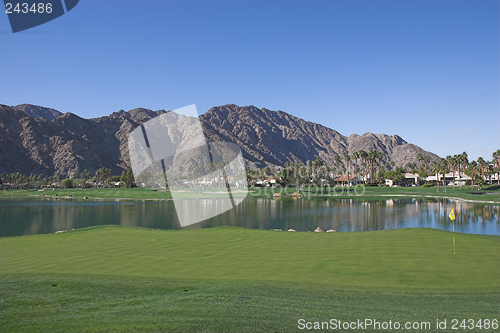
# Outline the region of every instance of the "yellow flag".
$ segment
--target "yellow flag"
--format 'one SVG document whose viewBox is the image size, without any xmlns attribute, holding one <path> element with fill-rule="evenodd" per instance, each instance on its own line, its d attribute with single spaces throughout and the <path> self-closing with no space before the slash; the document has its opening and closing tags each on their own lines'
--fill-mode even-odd
<svg viewBox="0 0 500 333">
<path fill-rule="evenodd" d="M 449 215 L 449 217 L 453 222 L 455 219 L 455 217 L 454 210 L 452 209 Z"/>
</svg>

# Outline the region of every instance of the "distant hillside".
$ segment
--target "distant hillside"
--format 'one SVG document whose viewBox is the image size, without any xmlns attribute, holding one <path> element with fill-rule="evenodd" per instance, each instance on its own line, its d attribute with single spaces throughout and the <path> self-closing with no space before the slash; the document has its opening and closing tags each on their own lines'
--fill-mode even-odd
<svg viewBox="0 0 500 333">
<path fill-rule="evenodd" d="M 101 118 L 83 119 L 71 113 L 63 114 L 55 110 L 27 104 L 13 107 L 0 105 L 0 172 L 6 173 L 17 172 L 49 175 L 56 173 L 64 176 L 87 169 L 92 173 L 103 166 L 112 169 L 115 174 L 120 174 L 123 169 L 130 165 L 127 140 L 130 132 L 142 123 L 167 111 L 164 110 L 155 111 L 139 108 L 127 112 L 122 110 Z M 251 106 L 240 107 L 232 104 L 212 108 L 200 117 L 208 141 L 227 141 L 236 143 L 241 147 L 245 158 L 253 162 L 261 162 L 260 166 L 269 165 L 283 166 L 285 162 L 304 162 L 320 157 L 331 165 L 335 154 L 343 155 L 362 149 L 367 151 L 375 149 L 383 152 L 385 161 L 393 160 L 396 164 L 401 166 L 414 160 L 417 153 L 430 156 L 431 160 L 437 160 L 438 156 L 405 141 L 397 135 L 376 134 L 368 133 L 346 137 L 334 130 L 315 123 L 309 122 L 281 111 L 272 111 Z"/>
</svg>

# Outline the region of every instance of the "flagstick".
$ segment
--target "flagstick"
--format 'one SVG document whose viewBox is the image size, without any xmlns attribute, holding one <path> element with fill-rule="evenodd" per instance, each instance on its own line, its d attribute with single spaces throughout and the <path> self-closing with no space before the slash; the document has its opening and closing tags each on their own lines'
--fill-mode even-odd
<svg viewBox="0 0 500 333">
<path fill-rule="evenodd" d="M 455 254 L 455 240 L 454 225 L 454 220 L 452 221 L 453 223 L 453 244 L 454 256 Z"/>
<path fill-rule="evenodd" d="M 455 217 L 454 210 L 453 208 L 448 216 L 452 221 L 453 225 L 453 252 L 454 252 L 453 254 L 455 255 L 455 236 L 454 227 L 454 223 Z"/>
</svg>

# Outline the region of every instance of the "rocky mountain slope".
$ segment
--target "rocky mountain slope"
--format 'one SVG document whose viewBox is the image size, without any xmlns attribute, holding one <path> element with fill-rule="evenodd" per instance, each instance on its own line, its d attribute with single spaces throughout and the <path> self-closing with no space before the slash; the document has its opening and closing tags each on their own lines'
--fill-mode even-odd
<svg viewBox="0 0 500 333">
<path fill-rule="evenodd" d="M 0 105 L 0 173 L 20 172 L 26 174 L 39 174 L 50 175 L 56 173 L 62 176 L 87 169 L 92 173 L 103 166 L 112 169 L 115 174 L 120 174 L 123 169 L 130 165 L 128 150 L 128 136 L 131 131 L 141 124 L 165 112 L 164 110 L 154 111 L 140 108 L 126 112 L 122 110 L 101 118 L 83 119 L 71 113 L 63 114 L 55 110 L 26 104 L 13 107 Z M 227 141 L 237 143 L 242 149 L 243 155 L 247 160 L 260 163 L 259 166 L 270 165 L 282 166 L 286 162 L 304 162 L 320 157 L 328 163 L 333 163 L 333 156 L 337 153 L 342 156 L 361 149 L 365 150 L 376 149 L 383 152 L 385 161 L 393 160 L 398 165 L 403 165 L 410 161 L 414 161 L 417 153 L 429 155 L 433 161 L 439 157 L 405 141 L 396 135 L 366 133 L 361 136 L 354 134 L 348 137 L 342 135 L 336 131 L 318 124 L 306 121 L 281 111 L 272 111 L 251 106 L 241 107 L 234 105 L 226 105 L 212 108 L 200 117 L 204 131 L 208 141 Z"/>
<path fill-rule="evenodd" d="M 397 135 L 393 135 L 365 133 L 361 136 L 356 134 L 347 137 L 334 130 L 316 123 L 306 121 L 282 111 L 272 111 L 264 108 L 260 109 L 253 106 L 239 107 L 235 105 L 226 105 L 212 108 L 199 118 L 203 121 L 205 133 L 209 141 L 219 141 L 224 140 L 233 142 L 239 145 L 245 153 L 244 157 L 251 160 L 264 161 L 269 164 L 282 165 L 286 162 L 299 162 L 304 163 L 308 160 L 313 160 L 318 156 L 329 164 L 334 162 L 334 155 L 338 154 L 342 157 L 347 153 L 351 154 L 356 151 L 363 150 L 368 151 L 373 149 L 383 152 L 383 161 L 394 161 L 398 166 L 402 166 L 409 162 L 415 162 L 416 153 L 427 155 L 434 161 L 440 158 L 436 155 L 426 151 L 415 145 L 408 143 Z"/>
<path fill-rule="evenodd" d="M 38 118 L 44 118 L 50 121 L 64 114 L 54 109 L 28 104 L 22 104 L 20 105 L 14 106 L 13 109 L 24 112 L 33 118 L 37 119 Z"/>
</svg>

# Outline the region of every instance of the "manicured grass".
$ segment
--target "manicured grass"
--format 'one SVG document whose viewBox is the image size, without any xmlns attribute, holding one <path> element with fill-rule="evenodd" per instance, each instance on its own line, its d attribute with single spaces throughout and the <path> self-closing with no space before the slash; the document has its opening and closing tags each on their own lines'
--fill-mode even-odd
<svg viewBox="0 0 500 333">
<path fill-rule="evenodd" d="M 118 277 L 67 276 L 63 275 L 2 275 L 0 287 L 1 310 L 0 324 L 3 332 L 233 332 L 289 332 L 312 331 L 298 329 L 298 320 L 315 321 L 329 321 L 335 319 L 346 321 L 369 318 L 382 322 L 430 322 L 433 330 L 422 330 L 422 332 L 435 332 L 436 319 L 447 320 L 449 328 L 438 332 L 457 332 L 451 329 L 450 321 L 454 318 L 490 319 L 499 317 L 500 293 L 445 293 L 385 292 L 336 290 L 327 286 L 287 285 L 277 283 L 239 282 L 210 282 Z M 491 330 L 468 330 L 468 332 L 495 332 Z M 380 332 L 381 330 L 364 329 L 359 332 Z M 341 332 L 337 329 L 328 331 Z"/>
<path fill-rule="evenodd" d="M 170 278 L 179 279 L 184 278 L 220 281 L 255 281 L 309 283 L 333 286 L 337 288 L 408 290 L 489 291 L 500 289 L 500 237 L 456 233 L 457 255 L 452 253 L 452 236 L 450 232 L 424 228 L 342 233 L 307 233 L 277 232 L 228 227 L 193 230 L 156 230 L 116 226 L 101 228 L 92 228 L 66 233 L 4 238 L 0 240 L 2 252 L 2 274 L 25 274 L 36 273 L 59 274 L 86 274 Z"/>
<path fill-rule="evenodd" d="M 485 189 L 478 191 L 476 186 L 472 191 L 470 186 L 456 187 L 448 186 L 446 193 L 441 186 L 438 193 L 436 187 L 400 187 L 398 188 L 362 186 L 360 187 L 338 187 L 325 189 L 313 187 L 309 188 L 302 188 L 301 192 L 306 198 L 310 196 L 333 196 L 341 198 L 350 198 L 354 197 L 370 200 L 386 199 L 389 197 L 436 197 L 455 198 L 467 200 L 482 201 L 500 203 L 500 189 Z M 144 200 L 149 199 L 158 200 L 171 199 L 172 197 L 170 190 L 164 191 L 140 188 L 112 188 L 110 189 L 63 189 L 39 191 L 33 190 L 0 190 L 0 197 L 11 197 L 34 196 L 45 194 L 48 196 L 52 196 L 56 195 L 62 198 L 70 195 L 74 198 L 82 198 L 88 196 L 92 199 L 135 199 Z M 197 197 L 201 198 L 217 196 L 219 191 L 222 194 L 226 193 L 224 189 L 207 189 L 203 191 L 197 190 L 179 189 L 176 193 L 176 198 L 184 198 Z M 275 193 L 279 193 L 289 196 L 298 189 L 292 187 L 288 188 L 250 188 L 248 196 L 252 197 L 271 196 Z M 237 192 L 232 195 L 237 196 L 243 195 Z"/>
<path fill-rule="evenodd" d="M 0 197 L 14 197 L 46 195 L 49 196 L 57 196 L 63 198 L 70 195 L 76 198 L 82 198 L 88 196 L 93 199 L 103 198 L 104 199 L 113 199 L 117 198 L 126 199 L 171 199 L 170 191 L 159 191 L 150 189 L 138 188 L 108 188 L 104 189 L 90 188 L 88 189 L 47 189 L 43 191 L 31 190 L 4 190 L 0 191 Z"/>
<path fill-rule="evenodd" d="M 374 200 L 386 199 L 389 197 L 434 197 L 455 198 L 467 200 L 482 201 L 488 201 L 500 203 L 500 189 L 484 189 L 479 192 L 476 185 L 473 190 L 468 186 L 463 186 L 461 190 L 457 185 L 454 190 L 452 186 L 447 186 L 446 193 L 441 186 L 438 193 L 436 187 L 385 187 L 359 186 L 357 187 L 337 187 L 324 189 L 313 187 L 308 188 L 304 187 L 300 191 L 306 198 L 310 196 L 333 196 L 341 198 L 360 198 Z M 290 195 L 297 190 L 293 188 L 282 189 L 278 188 L 265 188 L 261 189 L 252 189 L 251 195 L 258 196 L 271 196 L 275 193 L 281 193 Z"/>
<path fill-rule="evenodd" d="M 300 317 L 308 321 L 351 320 L 370 318 L 380 321 L 426 321 L 435 324 L 437 318 L 448 320 L 448 329 L 441 332 L 452 332 L 449 322 L 452 318 L 497 319 L 500 302 L 500 237 L 456 233 L 457 254 L 453 257 L 451 233 L 432 229 L 404 229 L 364 232 L 334 233 L 302 233 L 263 231 L 229 227 L 195 230 L 155 230 L 117 226 L 88 228 L 67 233 L 1 238 L 0 324 L 4 332 L 297 332 Z"/>
</svg>

